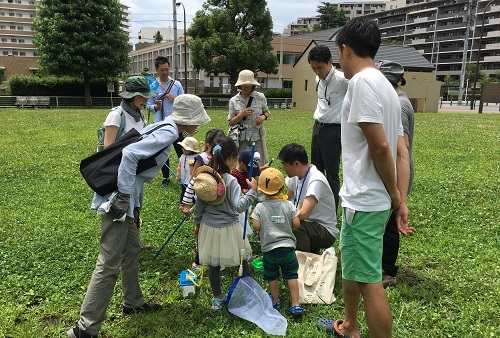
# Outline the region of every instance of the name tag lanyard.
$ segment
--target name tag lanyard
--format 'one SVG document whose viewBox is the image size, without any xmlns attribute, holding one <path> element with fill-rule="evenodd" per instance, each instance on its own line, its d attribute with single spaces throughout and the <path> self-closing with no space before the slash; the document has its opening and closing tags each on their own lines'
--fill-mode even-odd
<svg viewBox="0 0 500 338">
<path fill-rule="evenodd" d="M 298 207 L 299 202 L 300 198 L 301 195 L 303 190 L 304 184 L 308 175 L 309 172 L 311 168 L 311 166 L 309 166 L 308 170 L 307 170 L 302 182 L 299 194 L 297 194 L 298 190 L 298 185 L 296 186 L 294 198 L 294 203 L 295 207 Z"/>
</svg>

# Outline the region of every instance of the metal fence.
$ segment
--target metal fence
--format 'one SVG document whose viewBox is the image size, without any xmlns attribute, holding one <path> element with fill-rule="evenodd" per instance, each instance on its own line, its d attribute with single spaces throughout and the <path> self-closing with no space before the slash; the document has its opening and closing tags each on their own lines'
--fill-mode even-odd
<svg viewBox="0 0 500 338">
<path fill-rule="evenodd" d="M 85 107 L 85 97 L 69 96 L 50 96 L 50 107 L 58 107 L 62 108 L 75 107 Z M 112 97 L 91 97 L 91 103 L 92 107 L 111 107 L 119 105 L 122 97 L 114 96 Z M 210 108 L 227 108 L 229 103 L 229 98 L 211 97 L 202 97 L 202 101 L 205 107 Z M 292 108 L 292 98 L 267 98 L 269 108 Z M 16 107 L 16 100 L 17 96 L 0 96 L 0 108 Z"/>
</svg>

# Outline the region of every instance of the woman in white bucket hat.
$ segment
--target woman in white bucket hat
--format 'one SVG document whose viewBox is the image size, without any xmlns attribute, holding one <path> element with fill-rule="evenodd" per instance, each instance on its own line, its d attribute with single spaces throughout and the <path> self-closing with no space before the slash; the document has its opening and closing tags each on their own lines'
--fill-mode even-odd
<svg viewBox="0 0 500 338">
<path fill-rule="evenodd" d="M 269 110 L 267 106 L 267 100 L 264 94 L 255 91 L 255 88 L 261 85 L 254 78 L 254 73 L 249 70 L 242 70 L 235 85 L 239 89 L 239 93 L 230 99 L 229 106 L 229 112 L 228 116 L 229 126 L 240 125 L 240 131 L 238 141 L 238 145 L 239 151 L 255 142 L 256 149 L 261 155 L 262 163 L 268 163 L 268 156 L 266 144 L 266 134 L 263 122 L 269 118 Z"/>
</svg>

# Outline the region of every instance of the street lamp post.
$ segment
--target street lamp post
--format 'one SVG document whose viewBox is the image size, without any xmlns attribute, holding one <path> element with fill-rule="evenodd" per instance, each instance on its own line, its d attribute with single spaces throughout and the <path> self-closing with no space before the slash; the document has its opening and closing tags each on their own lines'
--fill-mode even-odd
<svg viewBox="0 0 500 338">
<path fill-rule="evenodd" d="M 494 0 L 490 0 L 486 5 L 483 12 L 483 18 L 480 33 L 479 45 L 477 55 L 476 66 L 474 80 L 472 96 L 470 109 L 473 110 L 475 107 L 475 102 L 476 86 L 478 77 L 479 69 L 480 54 L 482 47 L 482 43 L 483 31 L 485 20 L 485 13 L 487 9 L 491 4 Z"/>
<path fill-rule="evenodd" d="M 188 82 L 187 63 L 187 54 L 186 25 L 186 13 L 184 4 L 182 2 L 178 2 L 177 1 L 176 6 L 181 6 L 183 7 L 184 21 L 184 73 L 185 71 L 184 77 L 184 81 L 185 85 L 184 88 L 184 92 L 187 93 L 188 91 Z"/>
<path fill-rule="evenodd" d="M 178 46 L 177 37 L 177 17 L 176 6 L 176 2 L 177 1 L 173 0 L 173 35 L 174 40 L 173 49 L 173 57 L 174 75 L 174 79 L 178 79 L 179 75 L 179 71 L 178 68 L 179 68 L 177 56 L 177 50 Z"/>
</svg>

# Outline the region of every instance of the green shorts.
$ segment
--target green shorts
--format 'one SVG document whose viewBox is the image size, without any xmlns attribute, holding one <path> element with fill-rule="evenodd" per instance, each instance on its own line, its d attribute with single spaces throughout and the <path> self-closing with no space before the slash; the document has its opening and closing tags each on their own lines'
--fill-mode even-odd
<svg viewBox="0 0 500 338">
<path fill-rule="evenodd" d="M 385 228 L 392 210 L 370 212 L 352 211 L 352 209 L 342 208 L 342 224 L 339 247 L 341 251 L 342 277 L 343 279 L 366 283 L 376 283 L 381 281 L 382 275 L 382 261 L 383 239 Z M 350 224 L 346 221 L 352 217 Z"/>
<path fill-rule="evenodd" d="M 284 280 L 289 280 L 298 279 L 298 263 L 295 252 L 295 248 L 276 248 L 268 252 L 263 253 L 263 266 L 264 268 L 263 279 L 267 281 L 272 281 L 278 279 L 280 274 L 279 275 L 280 268 Z"/>
</svg>

